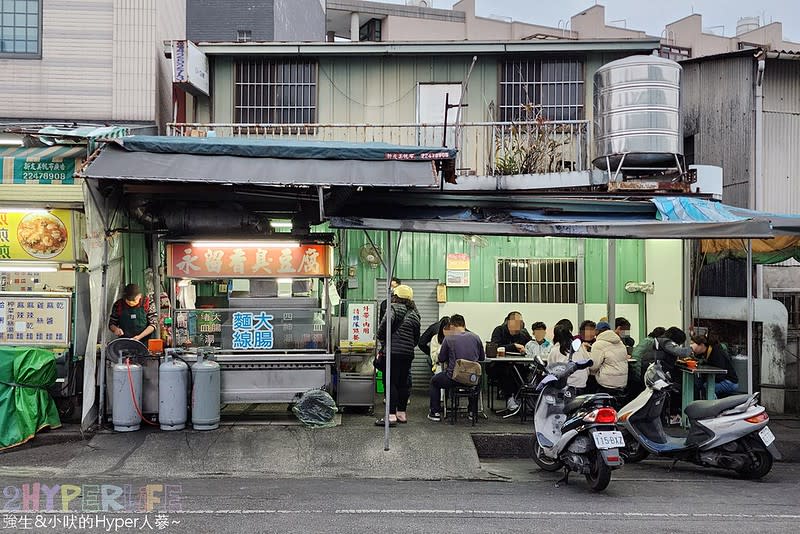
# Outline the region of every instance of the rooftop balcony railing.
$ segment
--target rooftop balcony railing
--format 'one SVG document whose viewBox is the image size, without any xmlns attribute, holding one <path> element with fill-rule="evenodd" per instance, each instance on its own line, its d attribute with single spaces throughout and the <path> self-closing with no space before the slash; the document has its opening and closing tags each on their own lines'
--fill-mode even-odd
<svg viewBox="0 0 800 534">
<path fill-rule="evenodd" d="M 203 137 L 243 137 L 251 139 L 286 139 L 364 143 L 375 142 L 403 145 L 438 147 L 445 145 L 458 148 L 456 166 L 458 174 L 484 176 L 543 174 L 586 170 L 590 168 L 590 132 L 589 121 L 550 121 L 537 120 L 528 122 L 483 122 L 463 123 L 457 126 L 438 124 L 243 124 L 221 123 L 168 123 L 168 135 Z"/>
</svg>

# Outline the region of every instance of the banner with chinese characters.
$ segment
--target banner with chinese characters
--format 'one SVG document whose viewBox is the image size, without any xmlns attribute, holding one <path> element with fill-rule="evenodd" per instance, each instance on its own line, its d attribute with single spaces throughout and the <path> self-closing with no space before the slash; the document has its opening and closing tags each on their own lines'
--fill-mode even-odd
<svg viewBox="0 0 800 534">
<path fill-rule="evenodd" d="M 72 185 L 76 183 L 74 176 L 76 169 L 80 167 L 80 162 L 86 157 L 86 146 L 52 146 L 50 147 L 15 147 L 4 149 L 0 148 L 0 170 L 2 174 L 0 178 L 0 183 L 8 184 Z"/>
<path fill-rule="evenodd" d="M 8 295 L 0 297 L 0 345 L 27 345 L 65 347 L 69 345 L 71 325 L 70 318 L 70 297 Z"/>
<path fill-rule="evenodd" d="M 325 310 L 320 308 L 304 309 L 271 308 L 267 310 L 259 309 L 244 309 L 216 308 L 191 310 L 179 309 L 175 311 L 174 334 L 176 346 L 183 347 L 213 346 L 225 350 L 239 350 L 243 351 L 262 350 L 292 350 L 327 349 L 327 329 L 325 321 Z"/>
<path fill-rule="evenodd" d="M 0 212 L 0 260 L 35 260 L 74 261 L 72 219 L 72 213 L 68 210 L 47 210 L 26 212 Z"/>
<path fill-rule="evenodd" d="M 173 243 L 168 245 L 168 276 L 173 277 L 198 278 L 268 278 L 317 277 L 330 275 L 330 245 L 304 245 L 292 247 L 225 246 L 215 247 L 199 247 L 188 244 L 179 244 Z"/>
<path fill-rule="evenodd" d="M 348 306 L 348 318 L 349 323 L 348 336 L 348 341 L 359 342 L 364 342 L 373 341 L 375 337 L 375 330 L 374 326 L 375 316 L 375 305 L 364 303 L 359 304 L 351 302 Z"/>
</svg>

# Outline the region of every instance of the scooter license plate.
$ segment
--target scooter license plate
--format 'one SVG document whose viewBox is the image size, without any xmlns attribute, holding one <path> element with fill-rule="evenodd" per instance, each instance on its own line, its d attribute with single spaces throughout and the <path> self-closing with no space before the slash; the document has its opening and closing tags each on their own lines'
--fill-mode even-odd
<svg viewBox="0 0 800 534">
<path fill-rule="evenodd" d="M 775 436 L 766 425 L 762 430 L 759 431 L 758 435 L 762 440 L 765 446 L 769 446 L 771 444 L 775 441 Z"/>
<path fill-rule="evenodd" d="M 592 433 L 597 448 L 602 449 L 623 448 L 625 445 L 622 433 L 618 431 L 600 431 Z"/>
</svg>

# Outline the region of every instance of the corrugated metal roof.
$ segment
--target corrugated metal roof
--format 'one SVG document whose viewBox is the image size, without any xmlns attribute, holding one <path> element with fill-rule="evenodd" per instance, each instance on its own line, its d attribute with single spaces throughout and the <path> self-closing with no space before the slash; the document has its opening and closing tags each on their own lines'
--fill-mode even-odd
<svg viewBox="0 0 800 534">
<path fill-rule="evenodd" d="M 287 56 L 408 55 L 438 55 L 447 53 L 458 54 L 507 54 L 532 52 L 545 53 L 569 52 L 644 51 L 657 50 L 660 46 L 660 41 L 657 37 L 647 39 L 601 39 L 583 40 L 567 39 L 532 41 L 448 41 L 426 42 L 393 42 L 389 43 L 357 42 L 280 43 L 270 42 L 202 42 L 198 44 L 200 50 L 209 55 L 266 55 Z"/>
<path fill-rule="evenodd" d="M 627 209 L 624 202 L 619 203 L 617 212 L 585 213 L 578 210 L 567 213 L 551 209 L 517 210 L 468 208 L 460 209 L 397 209 L 381 208 L 382 213 L 375 214 L 368 205 L 360 211 L 353 210 L 345 216 L 331 217 L 331 225 L 336 228 L 344 228 L 489 235 L 619 238 L 625 239 L 666 238 L 712 238 L 773 237 L 773 232 L 770 223 L 770 215 L 756 212 L 737 212 L 725 205 L 701 199 L 686 197 L 660 197 L 652 199 L 653 210 L 649 213 Z M 800 217 L 790 218 L 784 217 L 782 224 L 787 229 L 796 224 L 800 234 Z"/>
</svg>

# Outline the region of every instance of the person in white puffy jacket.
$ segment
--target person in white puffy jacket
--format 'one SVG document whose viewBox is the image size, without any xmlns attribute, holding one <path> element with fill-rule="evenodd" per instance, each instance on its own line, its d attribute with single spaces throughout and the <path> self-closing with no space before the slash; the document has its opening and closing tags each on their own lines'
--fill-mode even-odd
<svg viewBox="0 0 800 534">
<path fill-rule="evenodd" d="M 548 359 L 548 364 L 560 362 L 565 362 L 573 360 L 586 360 L 590 359 L 590 355 L 581 344 L 579 351 L 574 351 L 572 347 L 573 341 L 573 335 L 570 329 L 562 323 L 555 326 L 553 339 L 554 343 L 550 351 Z M 584 369 L 574 372 L 568 379 L 567 384 L 577 389 L 577 394 L 582 394 L 586 388 L 588 376 L 588 369 Z"/>
<path fill-rule="evenodd" d="M 610 324 L 606 322 L 599 322 L 596 328 L 598 336 L 592 346 L 591 358 L 594 362 L 589 372 L 595 377 L 598 387 L 598 392 L 613 394 L 617 394 L 626 388 L 628 375 L 628 357 L 626 347 L 619 335 L 611 329 Z"/>
</svg>

